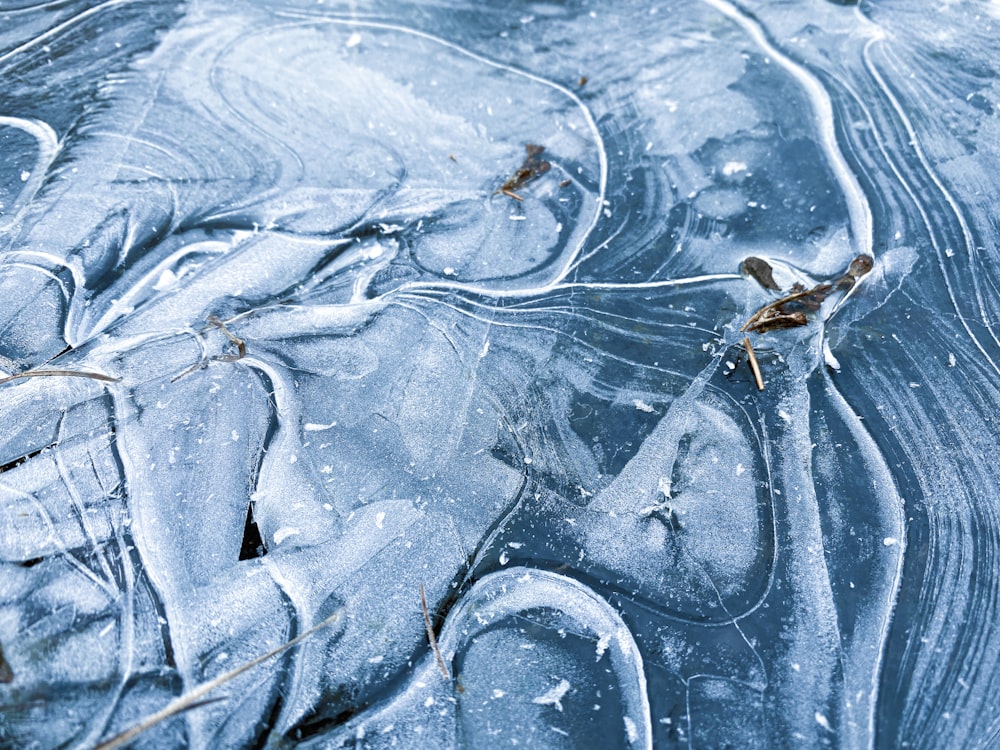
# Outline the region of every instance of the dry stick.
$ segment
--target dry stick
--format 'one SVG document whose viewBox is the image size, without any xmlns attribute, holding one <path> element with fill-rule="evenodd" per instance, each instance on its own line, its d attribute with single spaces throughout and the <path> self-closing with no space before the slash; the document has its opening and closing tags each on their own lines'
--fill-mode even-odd
<svg viewBox="0 0 1000 750">
<path fill-rule="evenodd" d="M 451 676 L 439 648 L 430 617 L 423 583 L 421 582 L 419 587 L 423 616 L 429 641 L 436 658 L 437 664 L 443 676 L 446 680 L 450 680 Z"/>
<path fill-rule="evenodd" d="M 748 355 L 748 362 L 755 379 L 758 390 L 760 391 L 764 390 L 764 384 L 758 361 L 754 350 L 748 337 L 744 337 L 744 345 Z"/>
<path fill-rule="evenodd" d="M 234 362 L 245 357 L 247 353 L 245 341 L 231 333 L 225 324 L 213 315 L 208 318 L 208 322 L 221 330 L 233 345 L 237 345 L 238 355 L 224 355 L 217 358 L 221 361 Z"/>
<path fill-rule="evenodd" d="M 63 370 L 37 370 L 31 371 L 23 372 L 0 378 L 0 384 L 2 384 L 19 379 L 37 377 L 77 377 L 91 379 L 106 382 L 120 382 L 119 378 L 114 377 L 98 373 L 79 371 Z"/>
<path fill-rule="evenodd" d="M 96 746 L 95 750 L 113 750 L 124 746 L 141 734 L 174 715 L 193 708 L 198 704 L 204 705 L 206 695 L 214 689 L 279 654 L 295 646 L 318 631 L 330 625 L 340 618 L 342 612 L 338 610 L 320 623 L 310 628 L 286 643 L 250 661 L 203 684 L 174 700 L 161 710 L 147 717 L 137 725 Z"/>
<path fill-rule="evenodd" d="M 765 315 L 787 303 L 815 294 L 818 287 L 811 289 L 791 293 L 779 299 L 773 301 L 759 308 L 744 324 L 739 331 L 743 332 L 753 329 L 758 321 Z"/>
<path fill-rule="evenodd" d="M 196 363 L 170 379 L 171 383 L 175 382 L 188 375 L 207 366 L 210 362 L 214 361 L 231 363 L 236 362 L 247 356 L 246 341 L 240 338 L 231 333 L 225 324 L 213 315 L 208 318 L 208 322 L 221 330 L 229 340 L 233 344 L 237 347 L 238 354 L 234 355 L 219 355 L 208 358 Z"/>
</svg>

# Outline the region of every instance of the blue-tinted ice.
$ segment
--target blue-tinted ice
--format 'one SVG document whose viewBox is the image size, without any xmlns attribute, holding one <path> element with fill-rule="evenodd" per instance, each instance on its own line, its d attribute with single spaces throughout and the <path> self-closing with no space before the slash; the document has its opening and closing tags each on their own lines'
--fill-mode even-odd
<svg viewBox="0 0 1000 750">
<path fill-rule="evenodd" d="M 981 747 L 1000 737 L 1000 559 L 998 260 L 1000 185 L 1000 15 L 994 3 L 821 2 L 546 4 L 281 2 L 70 2 L 0 4 L 0 747 L 139 747 Z M 756 387 L 746 340 L 755 350 L 765 388 Z"/>
</svg>

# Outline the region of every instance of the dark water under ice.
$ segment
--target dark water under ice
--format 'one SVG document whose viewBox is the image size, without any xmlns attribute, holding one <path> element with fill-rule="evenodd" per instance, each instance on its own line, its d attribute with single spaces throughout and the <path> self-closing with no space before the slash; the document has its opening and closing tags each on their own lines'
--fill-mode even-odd
<svg viewBox="0 0 1000 750">
<path fill-rule="evenodd" d="M 1000 7 L 994 2 L 537 2 L 216 2 L 0 2 L 0 747 L 110 747 L 466 747 L 989 747 L 1000 738 L 1000 484 L 998 480 L 1000 113 Z M 754 349 L 764 387 L 755 384 L 746 342 Z"/>
</svg>

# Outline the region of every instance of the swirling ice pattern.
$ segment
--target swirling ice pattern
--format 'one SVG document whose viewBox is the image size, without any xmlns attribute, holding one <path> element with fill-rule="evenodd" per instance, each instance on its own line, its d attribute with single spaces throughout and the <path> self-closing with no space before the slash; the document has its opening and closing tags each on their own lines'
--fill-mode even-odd
<svg viewBox="0 0 1000 750">
<path fill-rule="evenodd" d="M 0 680 L 2 747 L 495 747 L 816 747 L 986 747 L 998 737 L 996 388 L 998 91 L 996 9 L 988 3 L 915 10 L 906 3 L 626 3 L 610 7 L 260 2 L 253 9 L 199 0 L 181 6 L 123 0 L 94 3 L 0 3 L 0 366 Z M 782 289 L 836 279 L 859 253 L 875 258 L 871 274 L 817 302 L 806 326 L 752 335 L 767 386 L 759 392 L 743 359 L 743 321 L 778 295 L 737 272 L 744 257 L 765 257 Z"/>
</svg>

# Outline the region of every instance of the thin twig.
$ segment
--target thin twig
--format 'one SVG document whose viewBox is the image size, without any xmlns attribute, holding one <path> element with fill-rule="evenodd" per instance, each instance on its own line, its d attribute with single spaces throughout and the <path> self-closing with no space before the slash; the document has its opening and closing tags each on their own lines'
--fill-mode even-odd
<svg viewBox="0 0 1000 750">
<path fill-rule="evenodd" d="M 55 369 L 53 370 L 37 370 L 18 373 L 0 378 L 0 384 L 2 384 L 19 379 L 38 377 L 77 377 L 91 379 L 106 382 L 120 382 L 120 378 L 113 377 L 99 373 L 79 371 L 63 370 Z"/>
<path fill-rule="evenodd" d="M 237 346 L 238 355 L 223 355 L 213 358 L 220 361 L 233 362 L 245 357 L 247 353 L 245 341 L 231 333 L 223 322 L 213 315 L 208 318 L 208 322 L 218 328 L 224 333 L 231 343 Z"/>
<path fill-rule="evenodd" d="M 205 704 L 205 696 L 216 688 L 264 662 L 297 645 L 310 636 L 333 623 L 342 616 L 339 610 L 321 622 L 289 641 L 256 658 L 197 687 L 174 700 L 161 710 L 143 719 L 140 723 L 100 744 L 93 750 L 114 750 L 129 743 L 142 733 L 171 717 L 196 706 Z"/>
<path fill-rule="evenodd" d="M 755 352 L 748 337 L 744 337 L 744 344 L 748 357 L 748 362 L 755 379 L 758 390 L 763 392 L 764 388 L 764 384 L 761 371 L 759 365 Z"/>
<path fill-rule="evenodd" d="M 429 612 L 423 583 L 421 581 L 419 588 L 423 616 L 429 641 L 435 656 L 439 669 L 446 680 L 450 680 L 451 676 L 439 648 L 431 620 Z"/>
<path fill-rule="evenodd" d="M 793 292 L 779 299 L 773 301 L 761 307 L 745 322 L 740 331 L 754 330 L 763 317 L 769 316 L 773 313 L 780 312 L 780 308 L 786 304 L 809 296 L 815 294 L 820 287 L 815 287 L 812 289 Z"/>
</svg>

